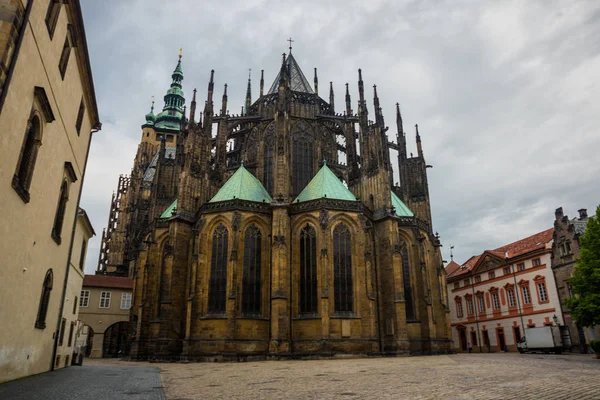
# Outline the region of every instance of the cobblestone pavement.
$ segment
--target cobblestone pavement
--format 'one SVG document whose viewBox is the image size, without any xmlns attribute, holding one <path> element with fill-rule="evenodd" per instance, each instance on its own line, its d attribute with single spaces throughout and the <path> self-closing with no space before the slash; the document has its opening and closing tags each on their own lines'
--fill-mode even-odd
<svg viewBox="0 0 600 400">
<path fill-rule="evenodd" d="M 137 365 L 119 365 L 108 363 L 104 365 L 86 360 L 83 366 L 73 366 L 6 383 L 0 385 L 0 399 L 21 400 L 114 400 L 122 399 L 135 400 L 159 400 L 164 399 L 160 381 L 159 370 L 155 366 L 149 367 L 141 367 Z"/>
<path fill-rule="evenodd" d="M 166 395 L 168 400 L 211 399 L 419 399 L 600 399 L 600 360 L 596 360 L 593 355 L 547 355 L 535 354 L 500 353 L 496 354 L 464 354 L 445 356 L 406 357 L 388 358 L 357 358 L 326 360 L 273 361 L 263 362 L 170 364 L 151 364 L 159 366 Z"/>
</svg>

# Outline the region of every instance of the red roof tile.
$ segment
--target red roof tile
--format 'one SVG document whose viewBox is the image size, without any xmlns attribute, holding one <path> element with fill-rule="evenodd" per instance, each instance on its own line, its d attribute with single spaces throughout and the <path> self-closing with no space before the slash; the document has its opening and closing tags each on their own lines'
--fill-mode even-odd
<svg viewBox="0 0 600 400">
<path fill-rule="evenodd" d="M 554 228 L 549 229 L 528 237 L 498 248 L 494 250 L 500 253 L 502 257 L 505 257 L 505 252 L 508 252 L 508 257 L 510 258 L 530 252 L 544 247 L 553 238 Z"/>
<path fill-rule="evenodd" d="M 133 279 L 126 277 L 111 276 L 99 275 L 84 275 L 83 286 L 86 287 L 107 287 L 111 288 L 132 289 L 133 287 Z"/>
<path fill-rule="evenodd" d="M 445 268 L 445 269 L 447 276 L 449 276 L 453 274 L 460 266 L 459 264 L 453 261 L 451 261 Z"/>
<path fill-rule="evenodd" d="M 485 252 L 504 259 L 507 252 L 510 259 L 536 250 L 545 248 L 545 245 L 553 239 L 554 228 L 549 229 L 528 237 L 503 246 L 493 250 L 486 250 Z M 453 272 L 448 272 L 448 277 L 452 276 L 453 277 L 459 276 L 473 269 L 482 255 L 482 254 L 475 256 L 473 256 L 468 260 L 459 268 L 453 268 Z M 453 263 L 451 263 L 445 268 L 447 268 Z"/>
</svg>

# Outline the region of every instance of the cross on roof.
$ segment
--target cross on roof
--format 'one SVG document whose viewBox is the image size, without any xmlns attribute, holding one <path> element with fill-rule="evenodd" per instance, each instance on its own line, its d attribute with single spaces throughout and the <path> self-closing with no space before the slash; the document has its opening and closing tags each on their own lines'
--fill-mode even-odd
<svg viewBox="0 0 600 400">
<path fill-rule="evenodd" d="M 286 41 L 288 41 L 290 45 L 289 46 L 289 50 L 291 54 L 292 48 L 292 43 L 294 42 L 291 37 Z"/>
</svg>

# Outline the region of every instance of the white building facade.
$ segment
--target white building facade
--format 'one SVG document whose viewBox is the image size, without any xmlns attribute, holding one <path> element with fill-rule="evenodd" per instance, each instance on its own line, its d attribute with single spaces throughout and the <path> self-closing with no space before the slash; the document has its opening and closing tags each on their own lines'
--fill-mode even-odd
<svg viewBox="0 0 600 400">
<path fill-rule="evenodd" d="M 553 228 L 494 250 L 486 250 L 481 255 L 472 257 L 462 265 L 452 262 L 446 268 L 448 293 L 450 306 L 452 335 L 455 350 L 462 352 L 467 351 L 470 345 L 475 352 L 517 351 L 516 344 L 525 332 L 525 328 L 558 325 L 563 325 L 560 304 L 551 267 Z"/>
</svg>

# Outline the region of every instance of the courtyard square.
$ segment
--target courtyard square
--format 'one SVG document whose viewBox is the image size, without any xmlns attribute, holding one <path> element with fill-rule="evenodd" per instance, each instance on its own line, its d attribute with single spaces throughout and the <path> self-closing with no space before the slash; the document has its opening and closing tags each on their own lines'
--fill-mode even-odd
<svg viewBox="0 0 600 400">
<path fill-rule="evenodd" d="M 494 354 L 459 354 L 455 355 L 382 358 L 356 358 L 329 360 L 285 361 L 228 363 L 156 364 L 160 367 L 162 383 L 167 399 L 177 400 L 198 399 L 332 399 L 336 398 L 379 399 L 600 399 L 600 361 L 589 355 L 565 355 L 498 353 Z"/>
</svg>

